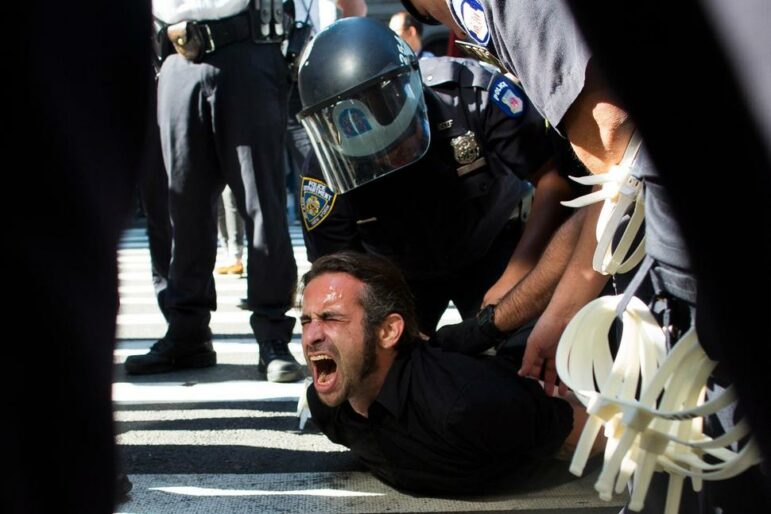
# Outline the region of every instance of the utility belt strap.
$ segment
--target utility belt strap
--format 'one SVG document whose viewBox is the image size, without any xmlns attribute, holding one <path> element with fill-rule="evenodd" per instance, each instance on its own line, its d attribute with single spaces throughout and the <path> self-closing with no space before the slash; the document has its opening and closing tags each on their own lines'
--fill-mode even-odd
<svg viewBox="0 0 771 514">
<path fill-rule="evenodd" d="M 253 0 L 247 10 L 230 17 L 214 20 L 186 20 L 167 26 L 161 26 L 156 30 L 161 62 L 170 54 L 176 52 L 192 62 L 199 62 L 206 56 L 225 46 L 250 39 L 256 43 L 280 43 L 285 37 L 284 22 L 284 9 L 282 0 Z M 170 42 L 170 46 L 162 40 Z"/>
<path fill-rule="evenodd" d="M 247 12 L 217 20 L 189 21 L 182 21 L 166 27 L 166 34 L 175 51 L 190 61 L 199 62 L 204 56 L 230 44 L 248 39 L 251 35 L 249 18 Z"/>
</svg>

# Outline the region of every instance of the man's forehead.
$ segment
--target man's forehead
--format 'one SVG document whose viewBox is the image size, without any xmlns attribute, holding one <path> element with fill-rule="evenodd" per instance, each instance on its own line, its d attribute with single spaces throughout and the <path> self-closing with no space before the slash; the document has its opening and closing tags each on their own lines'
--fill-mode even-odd
<svg viewBox="0 0 771 514">
<path fill-rule="evenodd" d="M 312 304 L 316 307 L 321 306 L 321 307 L 334 305 L 358 299 L 360 291 L 363 286 L 363 282 L 346 273 L 338 272 L 330 272 L 317 276 L 308 283 L 303 292 L 303 306 L 305 311 L 306 304 Z"/>
</svg>

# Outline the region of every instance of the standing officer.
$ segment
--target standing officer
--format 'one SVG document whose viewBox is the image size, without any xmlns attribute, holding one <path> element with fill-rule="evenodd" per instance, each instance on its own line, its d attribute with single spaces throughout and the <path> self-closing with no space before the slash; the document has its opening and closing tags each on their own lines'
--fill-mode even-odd
<svg viewBox="0 0 771 514">
<path fill-rule="evenodd" d="M 343 249 L 358 249 L 392 259 L 405 273 L 417 300 L 421 330 L 431 334 L 451 299 L 465 318 L 477 313 L 486 292 L 505 270 L 522 278 L 536 260 L 564 215 L 558 203 L 572 193 L 549 160 L 554 152 L 544 123 L 515 83 L 470 60 L 443 58 L 418 60 L 406 42 L 378 22 L 366 19 L 345 19 L 318 34 L 303 57 L 298 80 L 304 109 L 299 116 L 311 137 L 315 153 L 306 164 L 299 193 L 309 260 Z M 530 197 L 529 179 L 538 185 L 532 217 L 520 239 L 524 204 Z"/>
<path fill-rule="evenodd" d="M 645 69 L 639 62 L 658 65 L 662 60 L 655 52 L 670 55 L 670 43 L 677 44 L 676 33 L 682 33 L 680 25 L 675 29 L 668 17 L 654 45 L 643 45 L 626 30 L 616 30 L 614 39 L 607 36 L 620 27 L 630 14 L 582 7 L 576 2 L 536 2 L 532 0 L 518 0 L 506 2 L 483 0 L 402 0 L 420 16 L 434 18 L 464 33 L 481 46 L 490 46 L 510 70 L 522 77 L 524 87 L 539 109 L 551 123 L 561 128 L 580 158 L 593 173 L 601 174 L 620 161 L 635 131 L 635 126 L 625 106 L 620 103 L 600 74 L 598 65 L 571 10 L 580 14 L 587 29 L 585 33 L 595 44 L 602 39 L 597 34 L 601 26 L 607 55 L 616 55 L 616 62 L 608 70 L 616 76 L 621 75 L 614 67 Z M 676 336 L 695 326 L 702 346 L 711 359 L 720 361 L 725 351 L 725 341 L 718 342 L 704 326 L 709 317 L 696 312 L 696 305 L 700 304 L 692 256 L 689 251 L 676 214 L 681 207 L 672 202 L 665 181 L 643 145 L 630 171 L 632 175 L 643 180 L 645 188 L 646 248 L 647 257 L 637 278 L 650 277 L 655 290 L 655 308 L 669 342 L 675 344 Z M 565 323 L 591 293 L 598 280 L 596 276 L 581 284 L 573 271 L 588 267 L 586 248 L 593 249 L 593 223 L 586 223 L 572 260 L 539 324 L 548 319 L 552 327 L 535 328 L 529 342 L 521 372 L 538 376 L 551 359 Z M 726 512 L 743 512 L 747 509 L 738 504 L 746 497 L 735 489 L 727 494 L 709 496 L 719 488 L 733 489 L 736 485 L 725 483 L 714 487 L 708 481 L 707 496 L 714 506 L 703 500 L 700 510 L 705 506 Z M 684 146 L 676 135 L 654 136 L 660 149 L 674 142 L 678 154 Z M 717 422 L 706 420 L 707 431 L 714 435 L 733 423 L 721 419 Z M 712 376 L 708 396 L 712 396 L 727 380 L 718 373 Z M 700 32 L 708 24 L 698 19 L 699 8 L 685 17 Z M 704 54 L 709 45 L 694 45 L 686 52 L 689 63 L 697 60 L 691 53 Z M 661 109 L 656 102 L 649 102 L 663 117 L 680 108 L 673 104 L 669 110 Z M 651 27 L 635 16 L 635 27 L 646 27 L 642 32 L 649 33 Z M 746 481 L 758 470 L 752 469 L 736 479 Z M 600 15 L 593 27 L 587 14 Z M 660 512 L 660 507 L 651 501 L 650 512 Z M 650 128 L 649 115 L 640 110 Z M 499 311 L 499 320 L 510 317 Z M 688 508 L 684 502 L 680 505 L 684 512 Z"/>
<path fill-rule="evenodd" d="M 295 320 L 287 315 L 296 285 L 296 268 L 287 227 L 282 153 L 286 110 L 286 67 L 279 46 L 284 33 L 280 0 L 205 1 L 155 0 L 153 15 L 167 25 L 165 32 L 176 53 L 166 59 L 161 69 L 158 87 L 158 116 L 164 160 L 169 176 L 170 192 L 169 205 L 173 231 L 173 246 L 166 305 L 170 321 L 166 335 L 153 346 L 148 354 L 127 358 L 126 372 L 140 374 L 164 372 L 184 368 L 213 366 L 216 362 L 209 326 L 211 311 L 217 307 L 212 272 L 216 255 L 216 202 L 226 183 L 232 190 L 246 225 L 248 243 L 248 302 L 252 312 L 250 323 L 260 348 L 259 370 L 271 381 L 294 381 L 302 378 L 302 370 L 287 348 Z"/>
</svg>

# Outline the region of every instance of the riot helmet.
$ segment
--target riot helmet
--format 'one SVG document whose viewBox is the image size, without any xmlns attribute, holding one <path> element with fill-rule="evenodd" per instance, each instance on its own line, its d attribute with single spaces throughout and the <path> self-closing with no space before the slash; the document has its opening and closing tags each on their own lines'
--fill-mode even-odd
<svg viewBox="0 0 771 514">
<path fill-rule="evenodd" d="M 297 116 L 308 133 L 328 185 L 337 193 L 343 193 L 415 162 L 425 154 L 430 142 L 430 133 L 421 77 L 417 58 L 409 45 L 381 23 L 371 19 L 358 17 L 339 20 L 318 33 L 303 52 L 299 67 L 298 83 L 303 109 Z"/>
</svg>

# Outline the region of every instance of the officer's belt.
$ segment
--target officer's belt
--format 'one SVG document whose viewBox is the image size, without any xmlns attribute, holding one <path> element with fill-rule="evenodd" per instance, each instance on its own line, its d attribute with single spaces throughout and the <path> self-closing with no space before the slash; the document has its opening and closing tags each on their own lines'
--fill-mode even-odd
<svg viewBox="0 0 771 514">
<path fill-rule="evenodd" d="M 246 40 L 251 37 L 249 11 L 245 11 L 237 15 L 217 20 L 184 21 L 168 26 L 166 30 L 167 36 L 177 52 L 190 61 L 199 61 L 205 55 L 230 44 Z"/>
</svg>

